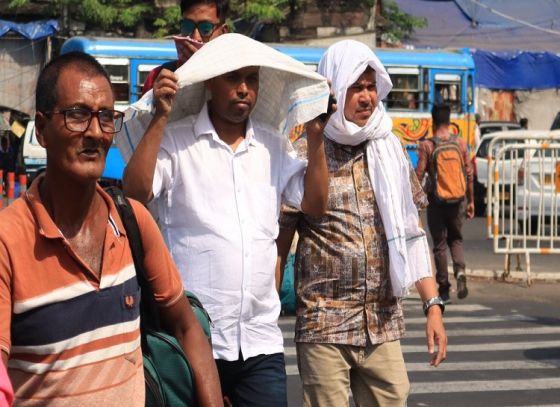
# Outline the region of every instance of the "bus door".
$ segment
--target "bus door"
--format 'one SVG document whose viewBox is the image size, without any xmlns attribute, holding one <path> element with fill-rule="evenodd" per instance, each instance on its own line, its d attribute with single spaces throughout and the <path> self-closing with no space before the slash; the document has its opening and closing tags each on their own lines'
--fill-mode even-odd
<svg viewBox="0 0 560 407">
<path fill-rule="evenodd" d="M 133 59 L 130 61 L 131 83 L 131 88 L 130 103 L 133 103 L 140 99 L 142 95 L 142 89 L 146 79 L 150 71 L 155 68 L 169 61 L 170 60 L 144 59 Z"/>
<path fill-rule="evenodd" d="M 430 83 L 430 102 L 429 109 L 431 110 L 434 104 L 448 104 L 451 108 L 451 112 L 457 114 L 463 114 L 468 111 L 467 102 L 467 78 L 466 71 L 460 70 L 436 69 L 430 69 L 429 79 Z"/>
<path fill-rule="evenodd" d="M 113 88 L 115 99 L 115 104 L 118 106 L 125 106 L 129 104 L 130 92 L 129 58 L 116 58 L 96 57 L 97 61 L 104 67 L 108 74 Z"/>
</svg>

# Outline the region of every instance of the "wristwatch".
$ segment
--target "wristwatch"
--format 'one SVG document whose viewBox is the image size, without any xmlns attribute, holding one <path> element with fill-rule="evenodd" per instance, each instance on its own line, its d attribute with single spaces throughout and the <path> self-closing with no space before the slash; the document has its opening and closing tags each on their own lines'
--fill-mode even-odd
<svg viewBox="0 0 560 407">
<path fill-rule="evenodd" d="M 429 299 L 423 303 L 423 310 L 425 315 L 427 316 L 428 311 L 430 307 L 436 305 L 440 306 L 442 313 L 443 314 L 445 310 L 445 305 L 443 300 L 438 296 Z"/>
</svg>

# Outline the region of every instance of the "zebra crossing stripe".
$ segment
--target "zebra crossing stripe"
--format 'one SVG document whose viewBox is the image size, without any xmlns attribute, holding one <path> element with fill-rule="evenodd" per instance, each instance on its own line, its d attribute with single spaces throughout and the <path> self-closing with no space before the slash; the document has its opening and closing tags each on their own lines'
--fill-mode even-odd
<svg viewBox="0 0 560 407">
<path fill-rule="evenodd" d="M 456 345 L 448 343 L 447 349 L 447 353 L 456 352 L 504 351 L 511 350 L 528 350 L 552 348 L 556 348 L 560 347 L 560 340 L 554 341 L 539 341 L 517 342 L 491 343 L 484 343 Z M 401 347 L 404 353 L 422 353 L 427 352 L 427 345 L 401 345 Z M 560 380 L 558 380 L 558 381 L 560 385 Z"/>
<path fill-rule="evenodd" d="M 478 304 L 458 304 L 452 303 L 446 306 L 446 313 L 448 314 L 452 312 L 470 312 L 489 311 L 493 308 Z M 414 303 L 406 302 L 406 300 L 404 304 L 405 316 L 405 320 L 408 312 L 415 310 L 422 312 L 422 303 L 419 301 Z"/>
<path fill-rule="evenodd" d="M 444 371 L 448 372 L 455 371 L 483 371 L 506 370 L 551 369 L 556 369 L 560 368 L 560 359 L 548 359 L 535 361 L 531 360 L 523 361 L 519 360 L 505 361 L 464 362 L 444 362 L 436 368 L 430 366 L 428 362 L 423 362 L 406 363 L 407 371 L 410 372 L 425 372 Z"/>
<path fill-rule="evenodd" d="M 493 380 L 471 381 L 467 380 L 457 381 L 431 382 L 415 382 L 411 383 L 411 394 L 434 394 L 468 392 L 512 391 L 529 390 L 547 390 L 560 389 L 560 379 L 556 378 L 543 378 L 531 379 L 525 378 L 517 380 Z"/>
<path fill-rule="evenodd" d="M 448 344 L 447 349 L 447 353 L 458 352 L 477 352 L 519 350 L 528 350 L 552 348 L 556 348 L 560 347 L 560 340 L 554 341 L 544 341 L 514 342 L 475 344 L 468 344 L 458 345 Z M 401 341 L 401 348 L 404 354 L 415 353 L 427 353 L 427 345 L 403 345 Z M 285 345 L 284 350 L 285 356 L 296 356 L 296 351 L 295 346 Z"/>
<path fill-rule="evenodd" d="M 538 319 L 527 316 L 519 314 L 503 315 L 475 316 L 446 316 L 447 312 L 443 319 L 445 324 L 454 323 L 477 323 L 500 322 L 536 322 Z M 405 314 L 405 325 L 410 324 L 425 324 L 426 320 L 426 317 L 409 318 L 408 319 Z"/>
<path fill-rule="evenodd" d="M 470 329 L 450 329 L 446 326 L 446 332 L 449 337 L 467 337 L 490 336 L 496 336 L 535 335 L 560 334 L 560 327 L 541 327 L 519 328 L 514 328 L 498 329 L 494 328 Z M 426 338 L 425 330 L 406 330 L 405 337 L 408 338 Z"/>
<path fill-rule="evenodd" d="M 515 360 L 511 361 L 479 362 L 445 362 L 441 364 L 436 368 L 430 366 L 428 362 L 424 362 L 406 363 L 408 373 L 415 372 L 428 372 L 443 371 L 447 372 L 466 371 L 488 371 L 511 370 L 550 369 L 556 369 L 560 368 L 560 359 L 546 359 L 548 360 L 530 361 L 521 361 Z M 299 375 L 298 369 L 296 364 L 286 364 L 286 371 L 289 376 L 295 376 Z"/>
</svg>

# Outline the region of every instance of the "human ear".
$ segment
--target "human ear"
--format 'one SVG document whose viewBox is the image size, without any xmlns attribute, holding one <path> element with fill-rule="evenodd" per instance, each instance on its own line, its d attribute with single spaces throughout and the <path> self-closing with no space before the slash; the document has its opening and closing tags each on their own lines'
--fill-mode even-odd
<svg viewBox="0 0 560 407">
<path fill-rule="evenodd" d="M 47 148 L 47 144 L 46 140 L 44 136 L 44 131 L 43 131 L 45 127 L 47 122 L 47 118 L 44 113 L 40 112 L 36 112 L 35 119 L 35 132 L 37 140 L 39 143 L 43 148 Z"/>
</svg>

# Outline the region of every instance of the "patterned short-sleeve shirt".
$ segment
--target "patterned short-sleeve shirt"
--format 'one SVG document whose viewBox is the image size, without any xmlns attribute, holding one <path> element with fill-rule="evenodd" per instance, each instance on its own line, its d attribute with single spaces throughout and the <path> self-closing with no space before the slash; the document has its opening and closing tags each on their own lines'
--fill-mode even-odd
<svg viewBox="0 0 560 407">
<path fill-rule="evenodd" d="M 347 344 L 357 346 L 365 346 L 368 340 L 374 344 L 397 340 L 404 335 L 404 322 L 401 302 L 393 296 L 389 274 L 389 257 L 387 241 L 380 214 L 369 177 L 364 143 L 356 147 L 341 145 L 325 138 L 325 147 L 330 176 L 328 206 L 327 212 L 321 217 L 311 217 L 286 208 L 283 212 L 280 223 L 283 228 L 296 227 L 299 234 L 295 268 L 298 299 L 295 341 L 299 342 Z M 414 201 L 418 207 L 426 207 L 427 200 L 411 166 L 410 177 Z M 295 145 L 301 154 L 305 150 L 305 139 L 300 139 Z"/>
</svg>

